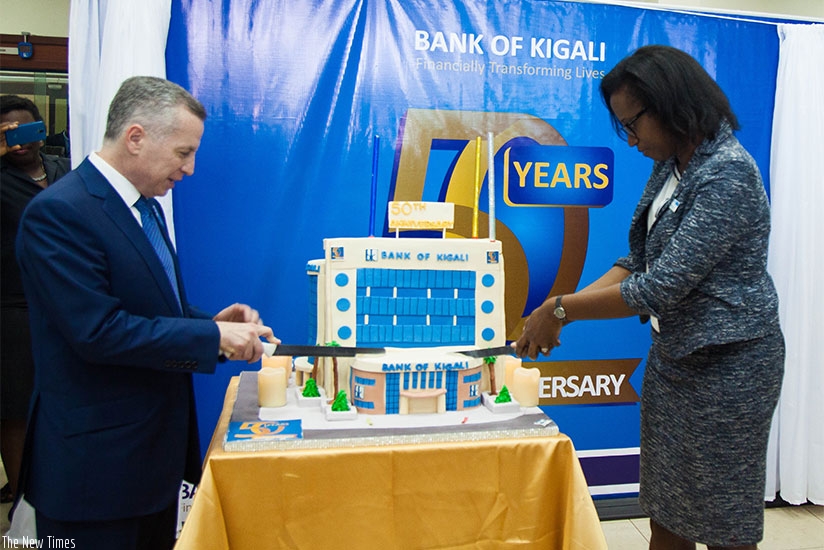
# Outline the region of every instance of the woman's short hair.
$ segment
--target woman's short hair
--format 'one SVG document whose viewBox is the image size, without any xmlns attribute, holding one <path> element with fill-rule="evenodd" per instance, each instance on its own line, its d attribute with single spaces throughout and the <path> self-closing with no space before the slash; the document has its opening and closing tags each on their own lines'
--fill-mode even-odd
<svg viewBox="0 0 824 550">
<path fill-rule="evenodd" d="M 691 141 L 696 141 L 704 138 L 713 139 L 724 120 L 736 131 L 739 127 L 738 121 L 730 106 L 728 98 L 715 81 L 691 55 L 672 47 L 661 45 L 652 45 L 639 48 L 629 56 L 621 60 L 603 79 L 600 86 L 601 95 L 610 113 L 613 126 L 617 132 L 622 124 L 613 113 L 609 98 L 616 92 L 623 89 L 642 104 L 648 113 L 656 117 L 664 127 L 678 137 Z"/>
</svg>

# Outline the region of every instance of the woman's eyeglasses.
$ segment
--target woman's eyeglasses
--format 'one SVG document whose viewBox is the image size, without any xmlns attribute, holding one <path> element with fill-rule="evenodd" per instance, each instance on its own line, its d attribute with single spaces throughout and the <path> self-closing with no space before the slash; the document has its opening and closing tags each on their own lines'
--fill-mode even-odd
<svg viewBox="0 0 824 550">
<path fill-rule="evenodd" d="M 647 108 L 645 107 L 629 120 L 625 123 L 621 123 L 618 129 L 618 133 L 621 138 L 626 141 L 630 135 L 631 136 L 636 139 L 639 139 L 634 129 L 634 125 L 638 120 L 641 116 L 647 112 Z"/>
</svg>

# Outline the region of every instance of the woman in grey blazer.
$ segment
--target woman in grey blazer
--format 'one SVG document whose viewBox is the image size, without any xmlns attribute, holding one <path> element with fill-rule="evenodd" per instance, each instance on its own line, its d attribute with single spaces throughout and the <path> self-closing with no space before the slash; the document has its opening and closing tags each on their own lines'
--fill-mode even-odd
<svg viewBox="0 0 824 550">
<path fill-rule="evenodd" d="M 739 125 L 723 91 L 694 59 L 682 51 L 666 46 L 644 46 L 617 64 L 602 81 L 601 92 L 617 132 L 655 164 L 634 213 L 629 234 L 630 252 L 594 283 L 571 295 L 551 297 L 531 314 L 514 349 L 521 356 L 534 357 L 558 345 L 561 328 L 572 320 L 615 318 L 640 315 L 651 319 L 652 344 L 647 360 L 641 399 L 641 449 L 640 506 L 651 520 L 651 549 L 694 549 L 697 541 L 711 548 L 755 549 L 762 537 L 767 439 L 783 376 L 784 342 L 779 324 L 777 294 L 766 268 L 771 212 L 757 164 L 732 133 Z"/>
</svg>

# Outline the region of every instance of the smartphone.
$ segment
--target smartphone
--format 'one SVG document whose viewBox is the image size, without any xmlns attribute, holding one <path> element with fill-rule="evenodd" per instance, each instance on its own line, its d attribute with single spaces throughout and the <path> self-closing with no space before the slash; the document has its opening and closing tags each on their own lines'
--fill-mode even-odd
<svg viewBox="0 0 824 550">
<path fill-rule="evenodd" d="M 20 125 L 14 129 L 6 130 L 6 141 L 8 146 L 21 145 L 46 139 L 46 129 L 43 121 L 37 121 Z"/>
</svg>

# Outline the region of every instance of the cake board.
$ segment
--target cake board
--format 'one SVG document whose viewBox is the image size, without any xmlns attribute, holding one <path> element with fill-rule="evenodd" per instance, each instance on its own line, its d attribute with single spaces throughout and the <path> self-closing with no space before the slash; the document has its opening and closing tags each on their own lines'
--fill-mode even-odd
<svg viewBox="0 0 824 550">
<path fill-rule="evenodd" d="M 539 407 L 521 408 L 519 413 L 496 414 L 481 406 L 471 410 L 453 411 L 443 414 L 397 415 L 358 415 L 356 419 L 339 422 L 327 422 L 320 407 L 313 409 L 298 406 L 295 385 L 290 385 L 287 392 L 287 406 L 261 409 L 258 405 L 257 372 L 243 371 L 240 375 L 237 396 L 232 408 L 230 424 L 267 421 L 301 421 L 301 437 L 283 439 L 255 438 L 241 439 L 227 438 L 223 444 L 224 451 L 249 451 L 374 446 L 383 445 L 430 443 L 555 436 L 559 434 L 558 426 Z"/>
</svg>

